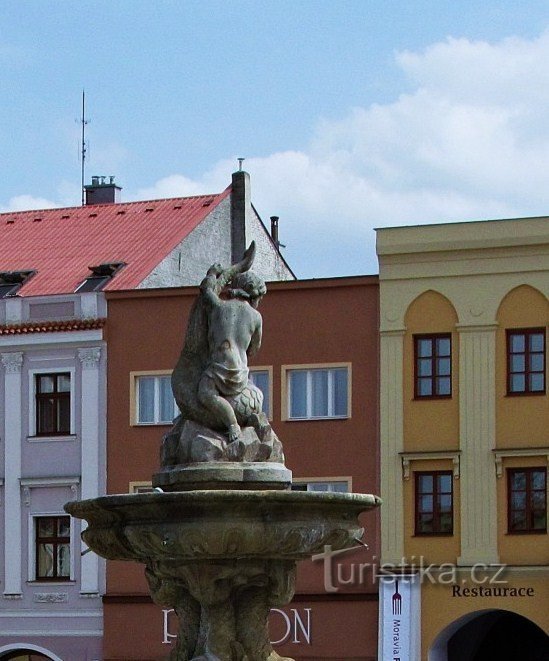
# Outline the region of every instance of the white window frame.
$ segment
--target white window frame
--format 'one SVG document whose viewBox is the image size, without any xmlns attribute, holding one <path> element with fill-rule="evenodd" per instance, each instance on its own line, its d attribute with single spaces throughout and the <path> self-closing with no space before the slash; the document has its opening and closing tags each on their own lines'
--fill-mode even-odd
<svg viewBox="0 0 549 661">
<path fill-rule="evenodd" d="M 134 371 L 130 372 L 130 426 L 161 426 L 172 425 L 173 420 L 167 421 L 158 421 L 159 416 L 160 398 L 160 380 L 156 378 L 155 381 L 154 414 L 155 421 L 149 422 L 143 422 L 139 421 L 139 379 L 143 377 L 164 377 L 171 376 L 173 370 L 150 370 L 146 371 Z M 174 418 L 179 414 L 177 405 L 174 399 Z"/>
<path fill-rule="evenodd" d="M 74 367 L 46 367 L 42 368 L 33 368 L 28 370 L 29 390 L 29 416 L 28 425 L 29 433 L 28 440 L 35 442 L 54 441 L 64 441 L 74 439 L 76 434 L 75 427 L 75 408 L 76 404 L 75 389 L 75 385 L 76 371 Z M 64 373 L 70 373 L 70 432 L 68 435 L 36 436 L 36 376 L 42 374 L 61 374 Z"/>
<path fill-rule="evenodd" d="M 329 487 L 335 484 L 345 484 L 347 493 L 352 493 L 352 477 L 348 476 L 337 476 L 335 477 L 322 477 L 300 478 L 293 478 L 292 484 L 307 485 L 307 491 L 319 491 L 308 487 L 314 484 L 327 484 Z M 325 492 L 336 493 L 341 493 L 343 492 L 328 488 Z"/>
<path fill-rule="evenodd" d="M 30 513 L 28 519 L 28 582 L 35 584 L 46 585 L 64 585 L 75 582 L 75 521 L 74 517 L 69 517 L 70 521 L 70 547 L 69 580 L 60 580 L 54 577 L 51 581 L 47 580 L 38 580 L 36 574 L 36 533 L 37 519 L 45 517 L 54 517 L 69 516 L 65 511 L 44 511 Z"/>
<path fill-rule="evenodd" d="M 272 366 L 254 366 L 249 368 L 250 375 L 255 372 L 267 372 L 268 376 L 268 389 L 269 405 L 268 410 L 266 413 L 268 419 L 271 420 L 273 419 L 273 370 Z"/>
<path fill-rule="evenodd" d="M 291 422 L 296 421 L 325 420 L 339 420 L 351 418 L 352 384 L 352 365 L 349 361 L 340 363 L 327 363 L 295 365 L 283 365 L 281 369 L 282 371 L 282 420 Z M 308 415 L 312 410 L 312 389 L 311 382 L 312 378 L 311 373 L 316 370 L 328 370 L 328 372 L 338 369 L 347 369 L 347 410 L 345 414 L 341 415 L 330 415 L 330 409 L 333 404 L 331 396 L 332 390 L 332 379 L 328 377 L 328 415 L 322 416 L 290 417 L 291 405 L 291 395 L 290 372 L 297 371 L 304 371 L 308 373 L 307 380 L 307 409 Z"/>
</svg>

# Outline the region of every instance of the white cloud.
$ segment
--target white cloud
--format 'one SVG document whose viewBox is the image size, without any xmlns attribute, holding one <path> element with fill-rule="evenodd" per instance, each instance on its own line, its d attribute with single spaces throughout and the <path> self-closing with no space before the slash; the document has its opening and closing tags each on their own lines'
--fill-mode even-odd
<svg viewBox="0 0 549 661">
<path fill-rule="evenodd" d="M 57 208 L 60 205 L 50 200 L 44 198 L 31 196 L 31 195 L 22 194 L 22 195 L 11 197 L 6 206 L 0 208 L 0 212 L 18 211 Z"/>
</svg>

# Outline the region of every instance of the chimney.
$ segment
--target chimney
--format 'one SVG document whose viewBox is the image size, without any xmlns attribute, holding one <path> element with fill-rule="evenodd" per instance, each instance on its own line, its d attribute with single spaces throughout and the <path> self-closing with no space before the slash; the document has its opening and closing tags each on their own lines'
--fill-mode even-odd
<svg viewBox="0 0 549 661">
<path fill-rule="evenodd" d="M 231 202 L 231 254 L 232 264 L 241 260 L 246 249 L 247 237 L 247 229 L 250 225 L 252 210 L 251 205 L 250 182 L 250 175 L 242 170 L 232 173 Z"/>
<path fill-rule="evenodd" d="M 270 216 L 271 224 L 271 237 L 273 241 L 277 248 L 280 246 L 279 239 L 279 230 L 278 226 L 279 218 L 278 216 Z"/>
<path fill-rule="evenodd" d="M 109 204 L 121 202 L 121 197 L 120 192 L 122 189 L 114 183 L 114 176 L 92 176 L 92 184 L 85 186 L 85 195 L 86 205 L 101 204 Z"/>
</svg>

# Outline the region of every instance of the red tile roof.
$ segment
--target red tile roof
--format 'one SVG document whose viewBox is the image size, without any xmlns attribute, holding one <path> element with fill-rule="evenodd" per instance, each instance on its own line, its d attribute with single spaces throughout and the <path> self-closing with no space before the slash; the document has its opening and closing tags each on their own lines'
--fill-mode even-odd
<svg viewBox="0 0 549 661">
<path fill-rule="evenodd" d="M 53 209 L 38 211 L 8 212 L 0 214 L 0 271 L 14 271 L 35 270 L 36 274 L 18 290 L 18 295 L 24 296 L 69 293 L 91 274 L 88 267 L 106 263 L 127 263 L 103 289 L 116 290 L 135 288 L 230 192 L 230 187 L 220 194 L 168 199 Z"/>
<path fill-rule="evenodd" d="M 47 332 L 64 332 L 80 330 L 91 330 L 103 328 L 106 322 L 104 318 L 92 319 L 62 321 L 29 322 L 11 325 L 0 325 L 0 335 L 8 335 L 29 334 Z"/>
</svg>

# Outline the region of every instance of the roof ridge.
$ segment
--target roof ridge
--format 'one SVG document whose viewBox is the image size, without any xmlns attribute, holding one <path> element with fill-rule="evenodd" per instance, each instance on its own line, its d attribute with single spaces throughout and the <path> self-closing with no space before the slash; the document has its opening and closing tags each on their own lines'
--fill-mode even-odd
<svg viewBox="0 0 549 661">
<path fill-rule="evenodd" d="M 80 210 L 94 208 L 105 208 L 126 206 L 136 204 L 143 204 L 155 202 L 167 202 L 179 200 L 187 200 L 203 198 L 218 197 L 226 193 L 229 189 L 229 187 L 223 191 L 216 193 L 208 193 L 197 195 L 183 196 L 163 198 L 153 198 L 142 200 L 137 200 L 121 202 L 116 202 L 104 204 L 89 204 L 77 206 L 54 207 L 38 209 L 17 210 L 0 212 L 0 217 L 9 215 L 9 216 L 34 213 L 38 214 L 46 212 L 59 212 L 71 210 Z"/>
</svg>

